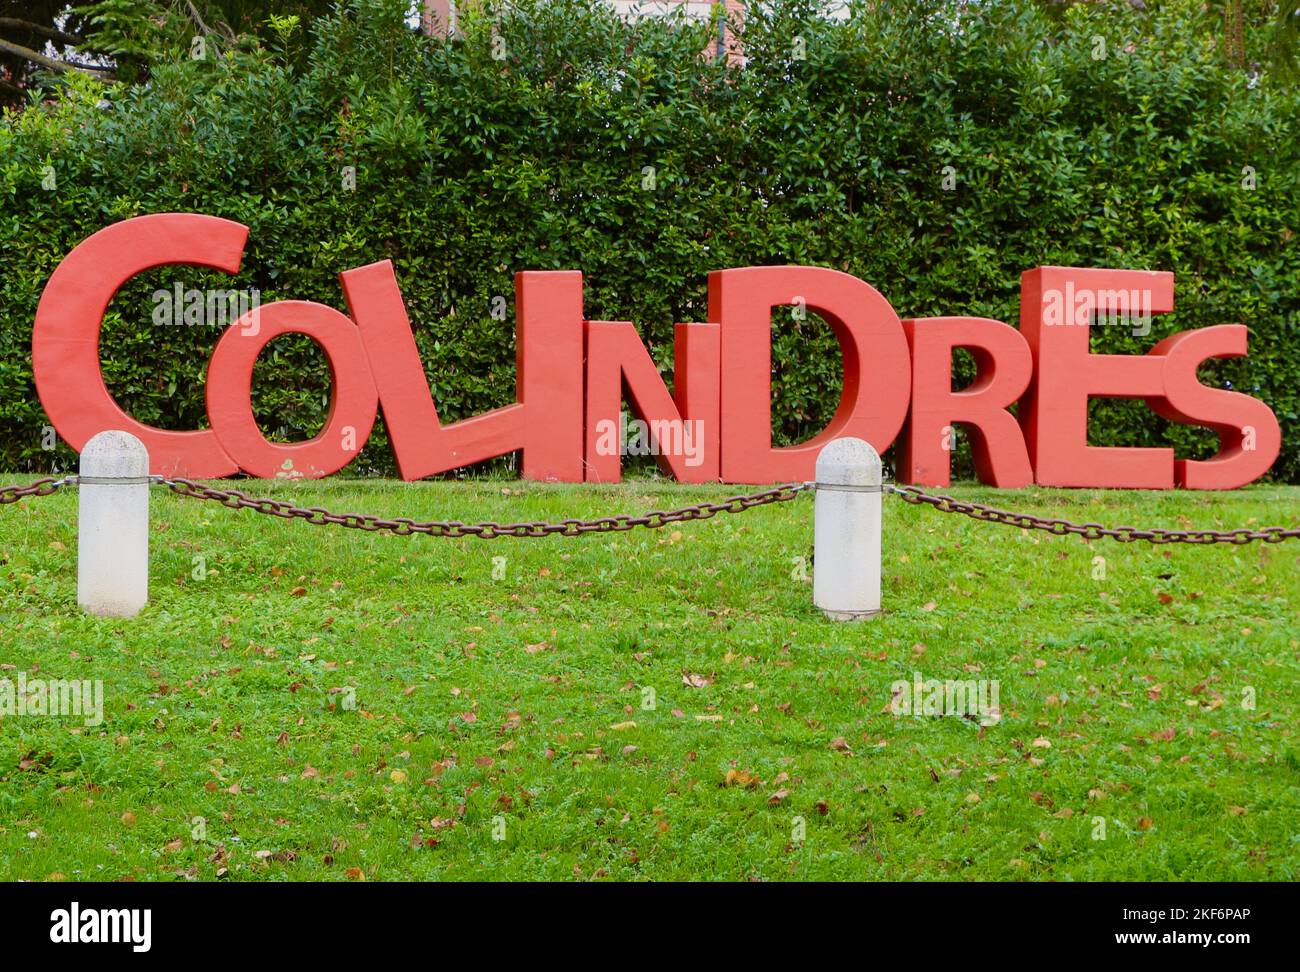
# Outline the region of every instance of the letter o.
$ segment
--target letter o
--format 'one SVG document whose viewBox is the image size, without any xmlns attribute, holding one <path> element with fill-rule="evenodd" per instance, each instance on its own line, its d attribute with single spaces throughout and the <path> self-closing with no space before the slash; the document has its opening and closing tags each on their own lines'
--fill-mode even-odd
<svg viewBox="0 0 1300 972">
<path fill-rule="evenodd" d="M 368 438 L 377 415 L 378 397 L 357 326 L 343 313 L 320 303 L 305 301 L 279 301 L 255 308 L 230 325 L 216 345 L 207 372 L 206 401 L 210 424 L 225 452 L 247 473 L 264 478 L 319 478 L 334 473 L 350 462 Z M 318 435 L 308 441 L 288 444 L 269 442 L 261 431 L 252 412 L 251 387 L 254 364 L 265 346 L 275 337 L 296 332 L 311 338 L 325 351 L 331 370 L 333 389 L 328 419 Z M 349 427 L 355 431 L 354 437 L 343 434 Z"/>
</svg>

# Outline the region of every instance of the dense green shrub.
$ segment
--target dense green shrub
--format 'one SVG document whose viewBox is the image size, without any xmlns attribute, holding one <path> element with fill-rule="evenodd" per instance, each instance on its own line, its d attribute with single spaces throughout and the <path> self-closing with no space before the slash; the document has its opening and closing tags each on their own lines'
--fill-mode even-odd
<svg viewBox="0 0 1300 972">
<path fill-rule="evenodd" d="M 1172 331 L 1239 320 L 1252 326 L 1250 359 L 1207 365 L 1201 377 L 1263 397 L 1283 421 L 1284 451 L 1274 474 L 1300 482 L 1300 246 L 1300 95 L 1223 67 L 1191 2 L 1137 14 L 1126 4 L 1077 4 L 1057 26 L 1024 0 L 992 4 L 881 4 L 843 24 L 817 19 L 803 2 L 777 2 L 745 23 L 743 69 L 701 56 L 714 30 L 651 18 L 629 25 L 594 3 L 522 3 L 495 23 L 467 19 L 456 42 L 428 39 L 405 26 L 401 3 L 355 0 L 316 24 L 306 68 L 247 45 L 214 59 L 156 66 L 149 85 L 108 89 L 77 78 L 56 102 L 5 115 L 0 131 L 0 468 L 50 469 L 30 368 L 30 326 L 42 287 L 61 258 L 82 238 L 112 221 L 155 211 L 197 211 L 239 220 L 252 228 L 243 269 L 236 279 L 183 266 L 154 270 L 128 285 L 112 303 L 102 339 L 106 380 L 119 402 L 141 420 L 172 429 L 203 426 L 203 380 L 213 329 L 153 326 L 151 292 L 173 285 L 258 288 L 263 299 L 313 299 L 344 309 L 337 272 L 385 257 L 394 260 L 437 402 L 445 420 L 473 414 L 513 399 L 513 320 L 491 316 L 494 297 L 513 303 L 512 273 L 522 269 L 582 269 L 588 317 L 635 320 L 662 366 L 671 358 L 671 323 L 706 318 L 706 272 L 728 266 L 790 262 L 838 267 L 872 282 L 904 316 L 971 314 L 1017 321 L 1020 272 L 1042 263 L 1175 270 L 1177 308 L 1140 339 L 1119 328 L 1096 328 L 1094 350 L 1138 354 Z M 785 443 L 813 433 L 833 411 L 840 370 L 828 329 L 821 322 L 777 321 L 775 434 Z M 308 340 L 273 342 L 258 369 L 254 403 L 269 433 L 297 439 L 320 428 L 328 402 L 328 369 Z M 1093 441 L 1118 445 L 1167 443 L 1198 457 L 1214 450 L 1208 432 L 1164 423 L 1139 402 L 1101 402 L 1094 408 Z M 392 470 L 381 425 L 356 468 Z M 347 166 L 355 168 L 355 190 L 343 186 Z"/>
</svg>

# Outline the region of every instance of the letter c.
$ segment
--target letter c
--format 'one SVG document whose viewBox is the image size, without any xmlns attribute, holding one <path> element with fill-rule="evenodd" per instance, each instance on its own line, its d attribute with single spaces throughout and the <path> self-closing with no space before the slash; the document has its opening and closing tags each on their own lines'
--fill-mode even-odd
<svg viewBox="0 0 1300 972">
<path fill-rule="evenodd" d="M 117 290 L 130 278 L 151 268 L 171 264 L 191 264 L 237 273 L 249 229 L 238 222 L 200 214 L 170 213 L 137 217 L 107 226 L 80 243 L 55 269 L 43 293 L 36 312 L 32 341 L 33 372 L 37 393 L 53 427 L 78 452 L 94 434 L 111 428 L 131 432 L 148 448 L 151 473 L 217 479 L 239 471 L 211 430 L 169 431 L 142 424 L 125 413 L 112 398 L 104 382 L 99 359 L 99 333 L 105 311 Z"/>
</svg>

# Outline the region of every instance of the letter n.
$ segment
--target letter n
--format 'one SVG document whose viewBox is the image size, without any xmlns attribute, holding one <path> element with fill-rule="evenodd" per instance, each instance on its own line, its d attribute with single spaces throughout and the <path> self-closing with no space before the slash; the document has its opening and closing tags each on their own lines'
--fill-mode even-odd
<svg viewBox="0 0 1300 972">
<path fill-rule="evenodd" d="M 621 456 L 600 454 L 597 446 L 601 421 L 618 421 L 624 384 L 637 414 L 653 428 L 656 421 L 681 422 L 681 434 L 673 437 L 680 443 L 693 431 L 686 423 L 698 421 L 703 436 L 702 463 L 688 466 L 685 454 L 663 454 L 664 443 L 659 443 L 658 460 L 661 469 L 683 482 L 716 482 L 720 473 L 719 430 L 719 326 L 711 323 L 676 324 L 675 330 L 674 373 L 675 395 L 670 395 L 655 364 L 631 322 L 587 321 L 586 326 L 587 371 L 586 378 L 586 473 L 588 481 L 617 482 L 621 479 Z M 697 450 L 701 443 L 691 443 Z"/>
</svg>

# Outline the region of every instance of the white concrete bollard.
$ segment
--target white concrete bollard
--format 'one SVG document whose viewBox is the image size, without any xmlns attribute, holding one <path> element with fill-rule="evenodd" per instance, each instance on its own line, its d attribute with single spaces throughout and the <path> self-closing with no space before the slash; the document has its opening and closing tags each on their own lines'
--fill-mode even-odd
<svg viewBox="0 0 1300 972">
<path fill-rule="evenodd" d="M 863 620 L 879 614 L 881 607 L 881 574 L 882 470 L 880 456 L 870 444 L 858 438 L 846 437 L 834 440 L 820 450 L 816 463 L 817 489 L 814 504 L 814 558 L 813 603 L 832 620 Z"/>
<path fill-rule="evenodd" d="M 123 431 L 103 431 L 92 437 L 81 452 L 78 482 L 78 605 L 89 614 L 110 617 L 132 617 L 146 605 L 148 593 L 149 462 L 146 448 L 136 436 Z"/>
</svg>

